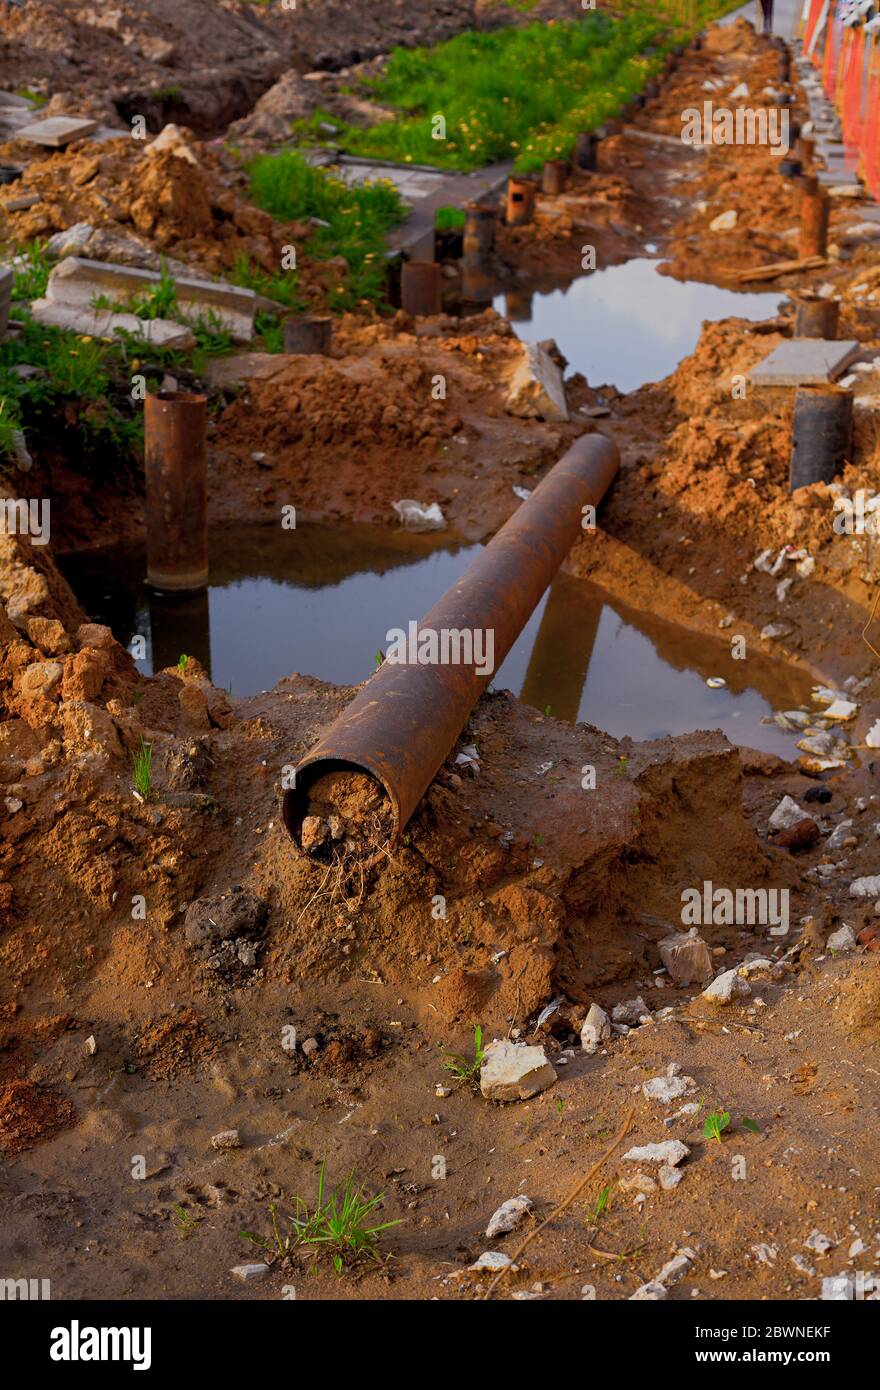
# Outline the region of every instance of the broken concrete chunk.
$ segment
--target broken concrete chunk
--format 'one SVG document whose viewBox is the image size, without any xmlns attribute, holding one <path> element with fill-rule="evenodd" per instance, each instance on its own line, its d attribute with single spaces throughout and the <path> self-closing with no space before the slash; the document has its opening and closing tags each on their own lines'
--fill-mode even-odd
<svg viewBox="0 0 880 1390">
<path fill-rule="evenodd" d="M 785 795 L 770 816 L 768 822 L 768 828 L 775 831 L 789 829 L 807 817 L 807 813 L 789 796 Z"/>
<path fill-rule="evenodd" d="M 631 1000 L 621 1002 L 613 1007 L 611 1016 L 614 1023 L 626 1024 L 631 1027 L 639 1024 L 643 1019 L 651 1017 L 651 1011 L 640 995 Z"/>
<path fill-rule="evenodd" d="M 827 938 L 826 949 L 833 951 L 850 951 L 856 946 L 856 937 L 852 927 L 845 923 Z"/>
<path fill-rule="evenodd" d="M 824 1255 L 835 1246 L 836 1241 L 820 1232 L 817 1227 L 815 1228 L 804 1243 L 804 1247 L 819 1255 Z"/>
<path fill-rule="evenodd" d="M 500 1235 L 509 1233 L 519 1228 L 527 1219 L 533 1207 L 531 1199 L 524 1194 L 505 1201 L 494 1213 L 490 1219 L 485 1233 L 487 1239 L 491 1240 Z"/>
<path fill-rule="evenodd" d="M 195 338 L 191 331 L 183 325 L 162 319 L 141 319 L 133 314 L 73 307 L 69 305 L 52 303 L 46 298 L 34 301 L 31 306 L 32 318 L 41 325 L 59 328 L 83 336 L 112 339 L 117 333 L 126 333 L 155 347 L 187 350 L 195 346 Z"/>
<path fill-rule="evenodd" d="M 667 1290 L 663 1285 L 655 1281 L 651 1281 L 639 1287 L 631 1297 L 629 1301 L 661 1301 L 667 1297 Z"/>
<path fill-rule="evenodd" d="M 692 1077 L 678 1074 L 676 1064 L 672 1063 L 668 1066 L 666 1075 L 652 1078 L 643 1084 L 642 1091 L 646 1098 L 664 1104 L 670 1104 L 686 1095 L 695 1089 L 696 1083 Z"/>
<path fill-rule="evenodd" d="M 496 1273 L 511 1266 L 512 1262 L 509 1256 L 501 1252 L 486 1251 L 472 1265 L 468 1267 L 470 1271 L 477 1272 L 487 1271 Z"/>
<path fill-rule="evenodd" d="M 269 1267 L 265 1264 L 244 1264 L 232 1268 L 230 1272 L 236 1278 L 244 1282 L 262 1278 L 269 1273 Z"/>
<path fill-rule="evenodd" d="M 634 1146 L 623 1155 L 623 1161 L 630 1162 L 649 1162 L 675 1167 L 691 1154 L 689 1148 L 679 1140 L 667 1140 L 662 1142 L 639 1146 Z"/>
<path fill-rule="evenodd" d="M 754 386 L 781 387 L 822 384 L 836 379 L 862 353 L 861 345 L 855 340 L 836 341 L 817 339 L 790 339 L 782 342 L 770 352 L 766 358 L 748 374 L 751 382 Z"/>
<path fill-rule="evenodd" d="M 597 1004 L 593 1003 L 588 1012 L 580 1033 L 582 1049 L 589 1055 L 594 1055 L 602 1043 L 610 1039 L 611 1035 L 611 1024 L 607 1013 Z"/>
<path fill-rule="evenodd" d="M 857 878 L 850 883 L 849 891 L 851 896 L 877 899 L 880 895 L 880 874 Z"/>
<path fill-rule="evenodd" d="M 734 999 L 749 996 L 752 988 L 740 974 L 737 967 L 726 971 L 719 975 L 703 993 L 701 997 L 715 1004 L 724 1005 L 730 1004 Z"/>
<path fill-rule="evenodd" d="M 704 985 L 712 976 L 714 967 L 710 950 L 706 943 L 698 934 L 697 928 L 693 928 L 688 932 L 675 933 L 660 942 L 659 947 L 661 959 L 671 978 L 678 985 L 686 986 L 695 981 Z"/>
<path fill-rule="evenodd" d="M 92 307 L 99 297 L 120 308 L 118 317 L 134 317 L 125 313 L 125 306 L 147 294 L 162 282 L 161 272 L 74 256 L 68 256 L 52 270 L 44 299 L 36 302 L 42 306 L 65 306 L 82 314 L 94 311 Z M 177 302 L 181 318 L 191 320 L 208 317 L 230 333 L 237 342 L 248 342 L 252 338 L 256 298 L 254 291 L 222 282 L 203 280 L 188 275 L 174 274 L 174 280 Z"/>
<path fill-rule="evenodd" d="M 487 1049 L 480 1073 L 480 1087 L 482 1095 L 488 1100 L 509 1101 L 527 1099 L 553 1085 L 557 1079 L 556 1071 L 545 1055 L 543 1047 L 495 1040 Z"/>
<path fill-rule="evenodd" d="M 682 1180 L 684 1174 L 677 1168 L 665 1164 L 660 1167 L 658 1173 L 658 1177 L 661 1188 L 665 1191 L 673 1190 Z"/>
<path fill-rule="evenodd" d="M 568 422 L 569 416 L 562 373 L 547 350 L 539 344 L 523 344 L 521 358 L 515 370 L 508 389 L 505 407 L 509 413 L 521 418 L 540 418 L 554 422 Z"/>
<path fill-rule="evenodd" d="M 22 127 L 16 131 L 16 138 L 52 148 L 62 148 L 74 141 L 84 139 L 98 129 L 98 121 L 87 118 L 57 116 L 47 118 Z"/>
</svg>

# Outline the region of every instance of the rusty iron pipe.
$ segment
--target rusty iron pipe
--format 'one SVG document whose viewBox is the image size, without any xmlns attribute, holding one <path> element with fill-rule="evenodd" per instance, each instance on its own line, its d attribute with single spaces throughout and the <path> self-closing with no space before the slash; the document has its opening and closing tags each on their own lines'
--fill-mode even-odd
<svg viewBox="0 0 880 1390">
<path fill-rule="evenodd" d="M 391 803 L 393 827 L 389 843 L 394 845 L 459 736 L 472 708 L 502 663 L 582 530 L 585 508 L 598 506 L 616 476 L 620 460 L 615 444 L 597 433 L 576 441 L 451 588 L 418 624 L 418 631 L 492 632 L 494 637 L 494 670 L 481 673 L 474 663 L 418 665 L 385 661 L 338 719 L 296 767 L 296 785 L 282 794 L 281 814 L 289 835 L 301 849 L 300 831 L 308 806 L 310 788 L 325 774 L 344 769 L 367 773 L 382 785 Z"/>
<path fill-rule="evenodd" d="M 147 583 L 156 589 L 169 592 L 193 592 L 204 588 L 208 583 L 206 396 L 173 391 L 148 392 L 144 402 L 147 566 Z"/>
</svg>

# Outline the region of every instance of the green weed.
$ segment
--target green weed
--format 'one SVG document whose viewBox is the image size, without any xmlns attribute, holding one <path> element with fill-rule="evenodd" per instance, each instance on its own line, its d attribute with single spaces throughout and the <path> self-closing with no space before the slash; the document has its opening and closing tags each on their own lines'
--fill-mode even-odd
<svg viewBox="0 0 880 1390">
<path fill-rule="evenodd" d="M 473 1057 L 448 1053 L 443 1057 L 443 1068 L 448 1071 L 456 1081 L 476 1084 L 486 1053 L 482 1045 L 483 1033 L 481 1024 L 474 1027 L 474 1050 Z"/>
<path fill-rule="evenodd" d="M 132 755 L 134 782 L 135 788 L 144 800 L 148 800 L 152 793 L 152 759 L 153 747 L 152 743 L 146 743 L 141 735 L 139 748 Z"/>
<path fill-rule="evenodd" d="M 266 1239 L 248 1231 L 241 1231 L 242 1235 L 285 1262 L 297 1248 L 302 1248 L 317 1257 L 328 1254 L 337 1273 L 366 1259 L 380 1261 L 379 1246 L 383 1233 L 401 1222 L 391 1221 L 373 1224 L 373 1219 L 384 1198 L 383 1192 L 369 1198 L 358 1183 L 353 1169 L 344 1185 L 327 1195 L 325 1183 L 326 1163 L 326 1158 L 321 1165 L 314 1208 L 302 1197 L 295 1197 L 293 1214 L 279 1218 L 277 1204 L 269 1206 L 272 1222 L 272 1240 Z"/>
</svg>

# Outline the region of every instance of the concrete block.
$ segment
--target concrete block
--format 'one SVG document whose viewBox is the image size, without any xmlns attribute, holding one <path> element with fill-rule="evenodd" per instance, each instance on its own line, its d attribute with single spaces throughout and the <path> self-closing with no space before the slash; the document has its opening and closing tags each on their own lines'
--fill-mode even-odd
<svg viewBox="0 0 880 1390">
<path fill-rule="evenodd" d="M 62 148 L 73 142 L 87 137 L 98 129 L 98 121 L 90 119 L 58 116 L 45 119 L 22 127 L 18 132 L 18 138 L 53 148 Z"/>
<path fill-rule="evenodd" d="M 63 329 L 82 335 L 112 338 L 119 332 L 127 332 L 141 340 L 158 347 L 170 347 L 186 350 L 195 346 L 195 339 L 190 329 L 180 324 L 160 319 L 142 320 L 132 314 L 92 309 L 85 305 L 80 306 L 53 302 L 48 299 L 33 301 L 31 308 L 33 318 L 38 323 Z"/>
<path fill-rule="evenodd" d="M 97 295 L 105 296 L 115 302 L 124 303 L 141 297 L 161 280 L 160 273 L 141 268 L 68 256 L 51 272 L 46 299 L 54 304 L 89 307 Z M 221 282 L 217 283 L 182 275 L 174 275 L 181 317 L 196 319 L 202 315 L 214 314 L 221 325 L 228 330 L 236 341 L 247 342 L 252 338 L 256 296 L 253 291 Z"/>
<path fill-rule="evenodd" d="M 828 383 L 841 375 L 847 366 L 862 354 L 861 344 L 855 340 L 829 341 L 818 339 L 793 339 L 779 344 L 748 376 L 754 386 L 775 387 L 790 387 Z"/>
</svg>

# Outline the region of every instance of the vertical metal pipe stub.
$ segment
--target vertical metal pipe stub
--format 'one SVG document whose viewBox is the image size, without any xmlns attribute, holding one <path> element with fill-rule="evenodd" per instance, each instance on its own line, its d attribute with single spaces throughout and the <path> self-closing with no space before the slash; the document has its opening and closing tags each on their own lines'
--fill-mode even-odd
<svg viewBox="0 0 880 1390">
<path fill-rule="evenodd" d="M 192 592 L 205 588 L 208 581 L 206 396 L 163 390 L 146 396 L 144 405 L 147 561 L 147 583 L 164 592 Z"/>
<path fill-rule="evenodd" d="M 798 388 L 795 398 L 792 428 L 792 448 L 790 462 L 790 493 L 818 482 L 831 483 L 841 472 L 850 454 L 853 416 L 853 398 L 851 392 L 831 384 Z"/>
<path fill-rule="evenodd" d="M 332 335 L 333 319 L 328 316 L 288 316 L 283 321 L 284 347 L 285 353 L 295 355 L 329 355 L 332 347 Z"/>
<path fill-rule="evenodd" d="M 830 201 L 824 190 L 819 189 L 814 192 L 804 192 L 801 202 L 801 216 L 798 253 L 801 258 L 826 255 L 830 205 Z"/>
</svg>

